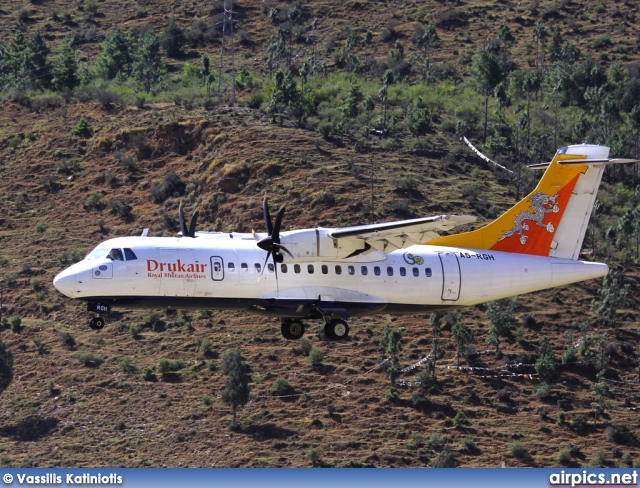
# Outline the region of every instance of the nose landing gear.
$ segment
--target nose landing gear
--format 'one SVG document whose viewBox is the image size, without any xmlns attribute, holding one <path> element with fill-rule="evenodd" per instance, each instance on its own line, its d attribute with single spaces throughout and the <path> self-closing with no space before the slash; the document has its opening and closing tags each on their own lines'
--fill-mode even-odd
<svg viewBox="0 0 640 488">
<path fill-rule="evenodd" d="M 105 325 L 105 321 L 101 314 L 110 312 L 110 306 L 101 304 L 92 303 L 88 303 L 87 310 L 94 313 L 94 317 L 91 318 L 88 325 L 93 330 L 99 330 L 103 329 Z"/>
</svg>

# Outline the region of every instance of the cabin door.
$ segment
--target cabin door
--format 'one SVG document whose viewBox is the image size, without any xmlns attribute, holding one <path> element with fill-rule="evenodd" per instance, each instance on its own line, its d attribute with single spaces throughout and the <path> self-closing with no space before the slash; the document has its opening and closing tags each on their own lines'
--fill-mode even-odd
<svg viewBox="0 0 640 488">
<path fill-rule="evenodd" d="M 441 262 L 443 274 L 443 282 L 442 301 L 457 301 L 460 293 L 461 281 L 460 268 L 457 256 L 453 253 L 440 253 L 439 256 Z"/>
</svg>

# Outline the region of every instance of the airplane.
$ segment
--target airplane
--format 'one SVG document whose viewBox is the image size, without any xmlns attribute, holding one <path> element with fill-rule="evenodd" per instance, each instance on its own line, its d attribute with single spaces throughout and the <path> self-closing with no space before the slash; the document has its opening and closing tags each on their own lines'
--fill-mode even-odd
<svg viewBox="0 0 640 488">
<path fill-rule="evenodd" d="M 377 314 L 409 314 L 449 310 L 605 276 L 609 272 L 606 264 L 578 260 L 581 248 L 605 165 L 636 161 L 627 159 L 609 159 L 609 147 L 583 144 L 560 148 L 551 162 L 532 165 L 532 169 L 546 169 L 535 189 L 501 216 L 477 230 L 443 236 L 439 234 L 476 220 L 468 215 L 441 215 L 400 221 L 336 228 L 317 228 L 280 231 L 285 210 L 283 205 L 272 222 L 266 197 L 262 204 L 267 233 L 196 232 L 197 210 L 187 228 L 181 203 L 179 210 L 181 233 L 171 237 L 135 236 L 113 238 L 99 244 L 82 260 L 59 273 L 52 283 L 63 295 L 88 302 L 88 310 L 94 314 L 88 326 L 102 330 L 111 307 L 233 310 L 280 318 L 282 336 L 290 341 L 301 338 L 305 331 L 304 319 L 323 319 L 326 338 L 337 340 L 349 337 L 348 318 Z"/>
</svg>

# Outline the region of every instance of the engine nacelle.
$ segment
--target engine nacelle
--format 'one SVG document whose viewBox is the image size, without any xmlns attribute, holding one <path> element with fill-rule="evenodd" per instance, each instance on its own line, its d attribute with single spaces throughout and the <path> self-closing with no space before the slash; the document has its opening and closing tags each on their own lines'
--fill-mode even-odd
<svg viewBox="0 0 640 488">
<path fill-rule="evenodd" d="M 281 233 L 280 238 L 281 244 L 287 248 L 293 255 L 295 261 L 312 261 L 320 259 L 332 260 L 335 259 L 341 259 L 367 252 L 371 249 L 364 240 L 361 243 L 353 239 L 334 239 L 328 234 L 334 229 L 315 228 L 317 229 L 307 229 L 296 231 L 290 231 Z"/>
</svg>

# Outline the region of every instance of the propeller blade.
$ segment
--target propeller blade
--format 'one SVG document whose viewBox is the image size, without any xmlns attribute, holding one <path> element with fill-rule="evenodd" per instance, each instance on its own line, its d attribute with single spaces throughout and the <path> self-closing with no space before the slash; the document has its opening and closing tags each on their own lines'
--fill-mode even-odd
<svg viewBox="0 0 640 488">
<path fill-rule="evenodd" d="M 266 195 L 265 196 L 263 200 L 263 213 L 265 221 L 267 233 L 269 236 L 272 234 L 273 228 L 272 222 L 270 217 L 268 205 L 268 201 Z"/>
<path fill-rule="evenodd" d="M 190 222 L 190 224 L 188 232 L 188 237 L 194 238 L 195 236 L 195 232 L 197 221 L 199 214 L 199 210 L 195 209 L 197 210 L 194 212 Z"/>
<path fill-rule="evenodd" d="M 179 219 L 181 232 L 183 237 L 188 237 L 188 232 L 185 221 L 184 214 L 183 206 L 181 201 L 179 205 Z"/>
<path fill-rule="evenodd" d="M 283 217 L 285 211 L 286 205 L 282 205 L 279 210 L 276 216 L 275 222 L 273 226 L 273 231 L 270 233 L 274 243 L 279 243 L 280 241 L 279 235 L 281 224 Z"/>
<path fill-rule="evenodd" d="M 272 246 L 272 248 L 276 249 L 279 254 L 283 254 L 282 253 L 281 251 L 283 251 L 287 254 L 292 258 L 294 258 L 293 254 L 284 246 L 278 243 L 273 243 Z"/>
</svg>

